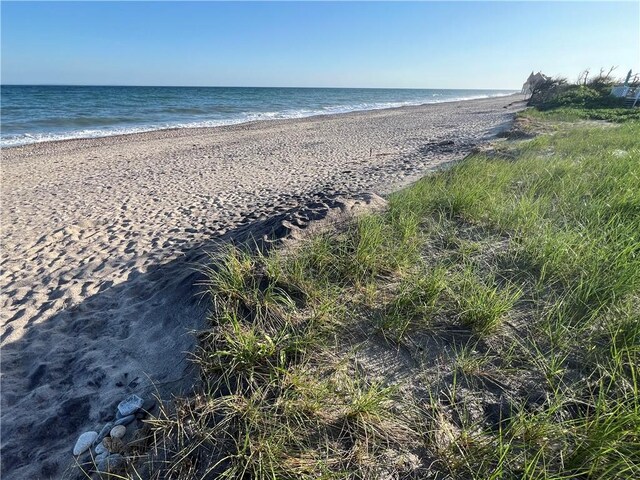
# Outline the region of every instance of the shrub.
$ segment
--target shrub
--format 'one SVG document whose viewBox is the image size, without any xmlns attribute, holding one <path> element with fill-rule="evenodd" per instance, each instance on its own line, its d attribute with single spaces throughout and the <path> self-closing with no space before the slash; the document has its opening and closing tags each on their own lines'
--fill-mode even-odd
<svg viewBox="0 0 640 480">
<path fill-rule="evenodd" d="M 568 84 L 566 79 L 560 78 L 549 79 L 539 83 L 534 87 L 528 104 L 542 110 L 548 110 L 560 108 L 577 108 L 590 109 L 623 107 L 624 100 L 610 95 L 611 88 L 615 83 L 611 74 L 612 68 L 607 74 L 602 69 L 599 75 L 589 79 L 589 71 L 585 70 L 580 76 L 577 84 Z"/>
<path fill-rule="evenodd" d="M 610 95 L 608 90 L 605 92 L 589 86 L 566 86 L 547 102 L 537 107 L 543 110 L 565 107 L 584 108 L 592 109 L 597 108 L 618 107 L 622 107 L 624 100 Z"/>
</svg>

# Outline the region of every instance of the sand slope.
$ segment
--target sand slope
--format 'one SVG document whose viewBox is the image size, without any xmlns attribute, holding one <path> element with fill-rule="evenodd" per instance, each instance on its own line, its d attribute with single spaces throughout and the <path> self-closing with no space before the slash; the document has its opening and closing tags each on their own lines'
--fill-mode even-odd
<svg viewBox="0 0 640 480">
<path fill-rule="evenodd" d="M 202 325 L 208 306 L 198 300 L 194 268 L 216 244 L 273 227 L 273 217 L 312 201 L 321 204 L 338 193 L 345 196 L 367 191 L 385 195 L 441 164 L 460 158 L 477 144 L 508 125 L 516 106 L 508 106 L 515 97 L 479 100 L 206 129 L 175 130 L 89 140 L 78 140 L 32 145 L 2 151 L 2 259 L 0 277 L 2 360 L 2 473 L 12 478 L 60 478 L 67 468 L 76 436 L 85 430 L 98 428 L 127 393 L 149 395 L 156 387 L 164 395 L 190 386 L 192 377 L 184 353 L 194 347 L 190 330 Z"/>
</svg>

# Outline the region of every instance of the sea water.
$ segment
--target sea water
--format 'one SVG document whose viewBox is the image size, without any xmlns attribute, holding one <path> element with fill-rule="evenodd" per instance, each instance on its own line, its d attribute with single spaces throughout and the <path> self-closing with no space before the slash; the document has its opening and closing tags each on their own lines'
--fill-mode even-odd
<svg viewBox="0 0 640 480">
<path fill-rule="evenodd" d="M 66 86 L 25 86 L 3 85 L 0 89 L 0 146 L 7 147 L 45 141 L 106 136 L 173 128 L 208 127 L 263 120 L 295 118 L 338 113 L 507 95 L 515 92 L 504 90 L 389 89 L 200 87 Z"/>
</svg>

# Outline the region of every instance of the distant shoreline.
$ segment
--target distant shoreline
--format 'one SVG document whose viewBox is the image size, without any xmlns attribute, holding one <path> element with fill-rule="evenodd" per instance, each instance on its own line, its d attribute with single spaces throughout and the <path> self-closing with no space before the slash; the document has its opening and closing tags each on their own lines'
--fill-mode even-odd
<svg viewBox="0 0 640 480">
<path fill-rule="evenodd" d="M 123 110 L 108 110 L 103 99 L 93 106 L 92 101 L 81 107 L 98 113 L 94 114 L 76 111 L 60 117 L 49 117 L 48 113 L 20 113 L 3 116 L 5 126 L 0 144 L 3 149 L 14 148 L 43 143 L 77 140 L 86 140 L 171 130 L 191 130 L 226 127 L 264 121 L 281 121 L 364 112 L 379 111 L 391 109 L 495 98 L 509 97 L 518 93 L 501 93 L 489 94 L 479 89 L 476 96 L 469 90 L 459 90 L 461 95 L 466 93 L 467 97 L 447 99 L 445 93 L 435 93 L 432 100 L 415 103 L 413 99 L 401 98 L 396 99 L 374 98 L 367 102 L 357 97 L 348 101 L 341 98 L 343 105 L 326 105 L 306 104 L 304 99 L 299 99 L 290 105 L 271 105 L 274 111 L 265 111 L 266 106 L 262 105 L 254 111 L 247 105 L 235 105 L 236 98 L 223 100 L 219 107 L 226 117 L 220 117 L 216 110 L 217 105 L 206 104 L 201 106 L 193 104 L 194 99 L 190 98 L 181 104 L 179 99 L 164 100 L 156 105 L 152 96 L 145 107 L 154 110 L 158 107 L 160 112 L 147 118 L 144 113 L 130 125 L 119 123 L 108 123 L 111 117 L 126 117 L 137 114 L 131 104 Z M 46 130 L 17 133 L 11 131 L 12 120 L 23 126 L 32 121 L 37 125 L 42 122 L 65 124 L 68 131 Z M 13 99 L 14 103 L 7 106 L 14 109 L 26 109 L 21 100 Z M 118 87 L 86 87 L 86 90 Z M 166 113 L 163 108 L 169 112 L 176 110 L 178 114 Z M 26 88 L 39 88 L 36 86 L 22 86 Z M 5 91 L 3 101 L 9 95 Z M 86 98 L 94 98 L 88 92 Z M 442 92 L 452 92 L 457 90 L 451 89 Z M 276 102 L 287 100 L 280 97 Z M 28 120 L 30 115 L 34 115 L 33 120 Z M 361 93 L 363 89 L 352 89 Z M 56 103 L 65 99 L 57 98 Z M 437 95 L 443 95 L 442 99 L 438 99 Z M 205 97 L 202 101 L 211 101 Z"/>
<path fill-rule="evenodd" d="M 191 127 L 178 127 L 156 128 L 127 133 L 117 133 L 86 137 L 77 137 L 54 140 L 45 140 L 16 145 L 2 146 L 2 150 L 12 150 L 53 144 L 73 142 L 90 142 L 111 139 L 118 141 L 128 137 L 147 136 L 155 133 L 164 138 L 168 138 L 174 133 L 181 136 L 204 131 L 223 129 L 231 129 L 251 125 L 259 124 L 264 122 L 277 123 L 323 118 L 340 117 L 354 115 L 364 115 L 374 112 L 382 112 L 406 109 L 417 109 L 435 105 L 451 104 L 511 97 L 518 101 L 522 95 L 516 93 L 484 97 L 456 100 L 451 100 L 430 102 L 417 105 L 406 105 L 394 107 L 376 108 L 333 113 L 315 114 L 299 117 L 252 120 L 235 122 L 213 126 Z"/>
</svg>

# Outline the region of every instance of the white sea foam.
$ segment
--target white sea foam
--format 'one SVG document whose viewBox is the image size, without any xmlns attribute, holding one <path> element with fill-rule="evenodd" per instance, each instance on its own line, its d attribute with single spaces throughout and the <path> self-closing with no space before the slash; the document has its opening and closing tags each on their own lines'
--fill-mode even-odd
<svg viewBox="0 0 640 480">
<path fill-rule="evenodd" d="M 364 103 L 325 106 L 317 109 L 287 109 L 279 111 L 257 112 L 243 112 L 234 118 L 207 120 L 199 120 L 191 122 L 161 123 L 122 127 L 118 126 L 95 129 L 85 129 L 62 132 L 54 132 L 7 135 L 3 135 L 0 141 L 0 147 L 12 147 L 35 143 L 75 139 L 96 138 L 171 129 L 204 128 L 233 125 L 257 121 L 280 120 L 325 115 L 411 106 L 506 96 L 513 94 L 515 92 L 501 93 L 454 97 L 443 97 L 438 93 L 431 94 L 431 98 L 423 98 L 410 101 Z"/>
</svg>

